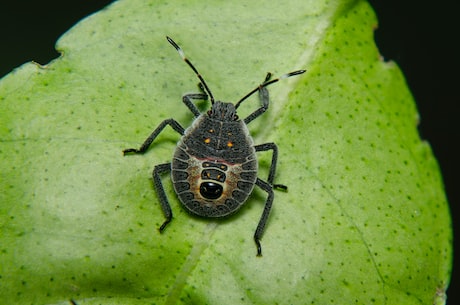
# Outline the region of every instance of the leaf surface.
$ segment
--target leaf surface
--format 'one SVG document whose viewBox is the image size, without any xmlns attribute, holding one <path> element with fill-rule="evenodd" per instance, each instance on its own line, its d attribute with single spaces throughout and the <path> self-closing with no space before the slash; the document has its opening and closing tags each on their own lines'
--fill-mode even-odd
<svg viewBox="0 0 460 305">
<path fill-rule="evenodd" d="M 16 304 L 68 304 L 71 299 L 84 304 L 443 304 L 451 266 L 451 235 L 450 218 L 439 169 L 428 144 L 421 140 L 417 132 L 418 114 L 403 76 L 395 63 L 382 61 L 372 37 L 377 18 L 365 1 L 298 1 L 257 3 L 212 1 L 121 1 L 79 23 L 58 41 L 57 48 L 63 55 L 46 66 L 27 63 L 0 81 L 0 163 L 2 192 L 0 196 L 0 299 Z M 258 258 L 252 237 L 263 208 L 266 194 L 257 188 L 239 213 L 225 220 L 200 219 L 187 214 L 180 204 L 167 177 L 163 180 L 175 217 L 162 235 L 157 230 L 164 220 L 150 177 L 154 165 L 170 161 L 179 135 L 167 126 L 145 155 L 121 156 L 124 148 L 137 147 L 162 120 L 172 117 L 186 127 L 191 124 L 193 116 L 180 100 L 183 93 L 197 91 L 198 80 L 165 39 L 166 34 L 175 39 L 206 80 L 217 100 L 236 101 L 262 82 L 268 70 L 276 75 L 303 68 L 308 72 L 270 86 L 271 102 L 268 112 L 249 125 L 255 143 L 276 142 L 280 150 L 276 182 L 290 186 L 288 192 L 276 192 L 274 206 L 262 240 L 263 258 Z M 258 108 L 256 95 L 239 107 L 241 118 Z M 260 153 L 260 178 L 267 178 L 271 153 Z M 202 111 L 208 108 L 207 103 L 197 103 Z"/>
</svg>

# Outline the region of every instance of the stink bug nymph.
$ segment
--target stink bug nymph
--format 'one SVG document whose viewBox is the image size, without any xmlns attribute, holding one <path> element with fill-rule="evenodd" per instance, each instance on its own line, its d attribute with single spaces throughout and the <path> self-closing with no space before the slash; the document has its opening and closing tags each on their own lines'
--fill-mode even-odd
<svg viewBox="0 0 460 305">
<path fill-rule="evenodd" d="M 196 118 L 191 126 L 185 130 L 176 120 L 171 118 L 163 121 L 144 142 L 139 149 L 132 148 L 123 150 L 123 154 L 134 153 L 143 154 L 167 124 L 181 135 L 173 156 L 172 162 L 156 165 L 153 171 L 153 181 L 166 219 L 159 229 L 161 233 L 172 219 L 172 211 L 160 178 L 161 174 L 171 171 L 171 177 L 175 191 L 181 202 L 188 212 L 201 217 L 218 218 L 224 217 L 234 213 L 243 205 L 256 185 L 268 194 L 262 214 L 254 234 L 254 240 L 256 244 L 258 257 L 262 254 L 260 241 L 271 209 L 274 197 L 273 189 L 288 189 L 283 185 L 273 183 L 277 162 L 278 149 L 274 143 L 269 143 L 254 145 L 248 130 L 247 125 L 266 111 L 269 105 L 269 94 L 266 87 L 282 79 L 301 74 L 306 70 L 299 70 L 285 74 L 278 78 L 272 80 L 269 72 L 261 84 L 247 94 L 235 104 L 215 100 L 206 82 L 193 65 L 186 57 L 181 48 L 170 38 L 166 37 L 169 43 L 175 48 L 182 58 L 194 72 L 200 81 L 199 86 L 203 92 L 183 95 L 182 100 Z M 257 177 L 258 167 L 256 152 L 272 150 L 272 159 L 267 180 L 263 180 Z M 258 91 L 261 104 L 259 108 L 243 119 L 238 118 L 237 110 L 241 103 Z M 204 113 L 200 112 L 192 100 L 209 100 L 211 104 L 211 109 Z"/>
</svg>

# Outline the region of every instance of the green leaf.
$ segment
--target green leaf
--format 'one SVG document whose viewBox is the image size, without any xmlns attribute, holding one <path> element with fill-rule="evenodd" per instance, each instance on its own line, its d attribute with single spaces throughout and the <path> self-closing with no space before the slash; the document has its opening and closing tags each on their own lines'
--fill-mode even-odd
<svg viewBox="0 0 460 305">
<path fill-rule="evenodd" d="M 57 48 L 63 55 L 48 65 L 25 64 L 0 81 L 0 166 L 2 191 L 0 195 L 0 299 L 12 304 L 89 304 L 443 304 L 451 270 L 452 235 L 449 214 L 439 169 L 428 144 L 420 139 L 416 127 L 418 120 L 415 105 L 398 66 L 381 58 L 372 39 L 377 17 L 365 1 L 257 1 L 121 1 L 79 23 L 59 40 Z M 303 68 L 308 72 L 270 86 L 271 102 L 269 111 L 249 125 L 255 143 L 276 142 L 280 150 L 276 182 L 290 186 L 288 192 L 276 192 L 273 209 L 262 241 L 263 257 L 257 257 L 252 236 L 264 206 L 266 194 L 257 188 L 240 212 L 225 220 L 209 220 L 189 216 L 181 206 L 167 177 L 163 180 L 175 217 L 162 235 L 156 229 L 165 221 L 150 178 L 153 165 L 170 161 L 178 135 L 167 126 L 145 155 L 121 156 L 123 148 L 138 147 L 157 125 L 171 116 L 187 127 L 194 117 L 181 101 L 182 93 L 196 91 L 198 80 L 165 38 L 167 34 L 177 41 L 208 83 L 216 98 L 234 102 L 262 82 L 268 70 L 276 75 Z M 267 177 L 270 153 L 260 153 L 260 178 Z M 241 118 L 258 107 L 256 96 L 240 106 Z M 205 102 L 197 104 L 203 110 L 209 107 Z"/>
</svg>

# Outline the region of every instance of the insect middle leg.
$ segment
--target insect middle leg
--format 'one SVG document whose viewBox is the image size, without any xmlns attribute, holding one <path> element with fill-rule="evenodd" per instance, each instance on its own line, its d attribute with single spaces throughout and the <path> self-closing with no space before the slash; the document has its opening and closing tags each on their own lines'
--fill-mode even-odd
<svg viewBox="0 0 460 305">
<path fill-rule="evenodd" d="M 287 190 L 287 186 L 280 184 L 275 184 L 273 183 L 275 174 L 276 173 L 276 169 L 278 157 L 278 149 L 276 144 L 274 143 L 263 143 L 265 144 L 255 145 L 254 147 L 256 151 L 256 152 L 261 151 L 265 151 L 272 150 L 272 158 L 267 181 L 273 188 L 284 190 Z"/>
<path fill-rule="evenodd" d="M 184 134 L 184 129 L 178 122 L 173 119 L 167 119 L 162 122 L 151 134 L 144 142 L 139 149 L 131 148 L 122 150 L 124 155 L 128 153 L 139 153 L 141 154 L 145 152 L 149 147 L 154 140 L 160 133 L 164 128 L 167 125 L 169 125 L 177 132 L 182 135 Z"/>
</svg>

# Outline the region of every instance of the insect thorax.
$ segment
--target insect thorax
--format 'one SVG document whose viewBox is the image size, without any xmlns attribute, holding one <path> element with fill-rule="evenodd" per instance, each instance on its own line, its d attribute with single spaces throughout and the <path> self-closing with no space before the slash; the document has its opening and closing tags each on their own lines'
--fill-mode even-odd
<svg viewBox="0 0 460 305">
<path fill-rule="evenodd" d="M 231 121 L 212 118 L 207 114 L 203 114 L 195 120 L 191 127 L 186 130 L 176 149 L 172 163 L 172 178 L 175 190 L 184 206 L 191 212 L 199 216 L 212 217 L 222 217 L 237 211 L 251 193 L 257 176 L 258 165 L 252 139 L 249 134 L 246 126 L 242 120 Z"/>
</svg>

